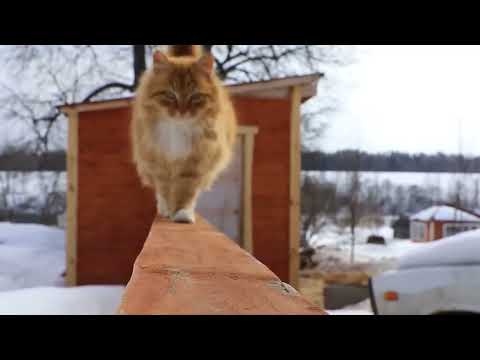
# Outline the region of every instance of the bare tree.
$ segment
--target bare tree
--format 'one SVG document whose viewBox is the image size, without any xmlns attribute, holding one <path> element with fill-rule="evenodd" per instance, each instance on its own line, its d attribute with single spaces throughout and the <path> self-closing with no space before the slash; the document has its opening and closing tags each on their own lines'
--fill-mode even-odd
<svg viewBox="0 0 480 360">
<path fill-rule="evenodd" d="M 29 150 L 41 158 L 37 168 L 42 169 L 47 160 L 47 154 L 53 150 L 64 149 L 66 145 L 66 122 L 63 115 L 58 108 L 59 105 L 128 96 L 133 93 L 143 72 L 150 65 L 152 52 L 157 45 L 2 45 L 0 49 L 0 62 L 3 66 L 6 77 L 0 85 L 0 118 L 9 129 L 10 142 L 16 143 L 22 138 Z M 204 45 L 205 49 L 214 55 L 218 74 L 228 83 L 248 82 L 323 71 L 326 65 L 333 66 L 348 64 L 353 61 L 354 48 L 350 46 L 328 45 Z M 328 104 L 315 104 L 307 106 L 302 127 L 302 136 L 308 140 L 316 140 L 324 130 L 325 121 L 318 116 L 327 114 L 334 106 L 328 101 Z"/>
<path fill-rule="evenodd" d="M 108 51 L 99 52 L 98 46 L 80 45 L 42 45 L 20 45 L 16 46 L 1 46 L 0 51 L 0 60 L 8 71 L 9 75 L 1 86 L 0 91 L 1 116 L 4 121 L 10 121 L 10 131 L 14 132 L 15 128 L 21 127 L 17 132 L 19 138 L 28 138 L 33 151 L 38 154 L 44 154 L 50 150 L 53 141 L 57 147 L 62 146 L 65 139 L 65 122 L 57 121 L 64 115 L 57 109 L 58 105 L 87 100 L 100 91 L 111 95 L 114 91 L 132 89 L 127 86 L 128 78 L 121 69 L 128 60 L 125 56 L 124 47 L 108 47 Z M 117 66 L 108 64 L 122 64 Z M 88 87 L 95 87 L 91 91 Z"/>
<path fill-rule="evenodd" d="M 52 215 L 58 215 L 66 211 L 66 196 L 65 192 L 61 190 L 60 181 L 63 174 L 56 172 L 48 172 L 46 173 L 40 173 L 39 178 L 39 183 L 38 187 L 44 195 L 39 205 L 40 209 L 40 215 L 45 217 Z"/>
<path fill-rule="evenodd" d="M 352 159 L 351 172 L 348 173 L 346 179 L 346 184 L 344 192 L 340 197 L 340 202 L 347 211 L 346 219 L 345 219 L 350 231 L 351 255 L 350 259 L 352 264 L 354 263 L 355 255 L 354 257 L 356 238 L 356 229 L 364 212 L 364 205 L 361 198 L 362 192 L 362 184 L 359 170 L 360 166 L 360 159 L 358 154 Z"/>
<path fill-rule="evenodd" d="M 362 185 L 363 191 L 362 197 L 363 207 L 364 210 L 362 215 L 367 221 L 367 225 L 373 227 L 377 230 L 380 226 L 384 225 L 384 205 L 387 199 L 388 194 L 384 192 L 382 187 L 378 184 L 378 179 L 375 179 L 373 183 Z"/>
<path fill-rule="evenodd" d="M 470 203 L 468 194 L 470 193 L 466 187 L 468 167 L 467 162 L 463 154 L 462 121 L 463 120 L 459 119 L 458 124 L 458 157 L 457 155 L 455 178 L 453 187 L 453 191 L 450 193 L 449 200 L 452 204 L 458 207 L 469 207 Z M 455 210 L 455 217 L 457 218 L 458 214 Z"/>
<path fill-rule="evenodd" d="M 314 175 L 306 175 L 303 181 L 301 192 L 302 197 L 301 202 L 302 227 L 301 246 L 305 248 L 309 247 L 309 241 L 312 235 L 316 233 L 324 226 L 328 223 L 329 218 L 336 213 L 336 194 L 337 191 L 335 183 L 325 183 L 316 178 Z"/>
<path fill-rule="evenodd" d="M 217 69 L 220 77 L 228 82 L 250 81 L 267 80 L 273 78 L 292 75 L 299 75 L 314 71 L 319 71 L 319 64 L 346 64 L 352 61 L 353 57 L 353 48 L 348 46 L 328 45 L 211 45 L 212 52 L 215 56 Z"/>
<path fill-rule="evenodd" d="M 473 188 L 471 202 L 469 206 L 469 208 L 477 212 L 480 210 L 479 202 L 480 194 L 480 180 L 478 177 L 474 177 L 473 181 L 472 179 L 473 184 Z"/>
<path fill-rule="evenodd" d="M 320 145 L 320 141 L 323 137 L 327 129 L 328 124 L 325 118 L 335 110 L 334 106 L 326 105 L 324 100 L 313 100 L 303 106 L 302 113 L 301 126 L 302 152 L 309 151 Z"/>
<path fill-rule="evenodd" d="M 314 175 L 306 175 L 303 180 L 301 191 L 302 198 L 301 201 L 301 215 L 302 219 L 301 240 L 301 268 L 312 267 L 316 265 L 312 258 L 316 251 L 311 247 L 310 242 L 311 237 L 320 231 L 336 213 L 336 184 L 323 182 Z"/>
<path fill-rule="evenodd" d="M 12 178 L 13 174 L 9 172 L 0 172 L 0 210 L 3 214 L 2 219 L 4 222 L 5 220 L 9 221 L 11 220 L 12 198 Z"/>
<path fill-rule="evenodd" d="M 347 192 L 349 200 L 348 204 L 348 208 L 350 219 L 351 245 L 351 263 L 354 263 L 354 252 L 356 239 L 356 235 L 355 231 L 360 219 L 360 195 L 361 187 L 360 176 L 358 171 L 354 171 L 350 176 L 349 185 Z"/>
<path fill-rule="evenodd" d="M 65 122 L 57 121 L 64 116 L 58 109 L 57 105 L 89 101 L 127 95 L 134 91 L 141 75 L 148 65 L 155 45 L 5 45 L 0 48 L 0 61 L 11 76 L 6 82 L 0 85 L 0 103 L 2 107 L 2 119 L 11 121 L 16 125 L 22 122 L 24 129 L 18 133 L 24 135 L 29 129 L 32 148 L 39 154 L 47 152 L 53 147 L 63 146 L 65 141 Z M 337 64 L 348 63 L 352 57 L 352 48 L 347 46 L 325 45 L 205 45 L 206 49 L 214 53 L 218 74 L 228 83 L 272 79 L 270 78 L 308 73 L 319 70 L 322 64 Z"/>
</svg>

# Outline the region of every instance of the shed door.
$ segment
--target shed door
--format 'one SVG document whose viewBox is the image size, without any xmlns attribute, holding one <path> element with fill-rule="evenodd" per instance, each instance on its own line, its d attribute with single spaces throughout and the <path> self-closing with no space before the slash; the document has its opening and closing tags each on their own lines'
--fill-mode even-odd
<svg viewBox="0 0 480 360">
<path fill-rule="evenodd" d="M 242 221 L 241 217 L 242 211 L 242 199 L 244 183 L 243 149 L 244 141 L 238 141 L 235 150 L 234 157 L 230 165 L 217 180 L 210 191 L 204 193 L 200 196 L 196 211 L 205 218 L 209 222 L 223 232 L 240 245 L 242 245 Z"/>
</svg>

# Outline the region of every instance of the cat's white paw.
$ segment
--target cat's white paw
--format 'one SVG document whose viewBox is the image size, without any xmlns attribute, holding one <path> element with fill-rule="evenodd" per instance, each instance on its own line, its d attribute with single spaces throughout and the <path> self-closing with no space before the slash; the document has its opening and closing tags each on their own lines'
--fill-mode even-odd
<svg viewBox="0 0 480 360">
<path fill-rule="evenodd" d="M 180 223 L 188 223 L 192 224 L 195 223 L 195 215 L 193 210 L 187 209 L 181 209 L 174 215 L 172 220 L 175 222 Z"/>
</svg>

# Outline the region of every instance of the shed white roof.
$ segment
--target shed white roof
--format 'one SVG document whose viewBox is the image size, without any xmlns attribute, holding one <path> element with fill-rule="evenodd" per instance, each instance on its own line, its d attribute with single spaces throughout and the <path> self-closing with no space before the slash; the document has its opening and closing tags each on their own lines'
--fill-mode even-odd
<svg viewBox="0 0 480 360">
<path fill-rule="evenodd" d="M 409 220 L 426 221 L 452 221 L 475 222 L 480 222 L 480 216 L 476 216 L 472 214 L 454 207 L 446 205 L 442 205 L 438 206 L 433 206 L 417 213 L 411 216 Z"/>
</svg>

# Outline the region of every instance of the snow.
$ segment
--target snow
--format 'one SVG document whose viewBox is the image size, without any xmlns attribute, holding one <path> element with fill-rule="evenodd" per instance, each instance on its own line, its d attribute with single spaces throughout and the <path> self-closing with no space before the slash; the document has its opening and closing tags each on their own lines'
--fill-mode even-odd
<svg viewBox="0 0 480 360">
<path fill-rule="evenodd" d="M 5 315 L 104 315 L 115 314 L 119 304 L 124 288 L 121 286 L 89 286 L 85 287 L 64 288 L 46 287 L 32 288 L 0 293 L 0 314 Z"/>
<path fill-rule="evenodd" d="M 119 286 L 92 286 L 65 288 L 63 274 L 65 270 L 65 232 L 61 229 L 41 225 L 0 223 L 0 314 L 11 315 L 104 315 L 115 314 L 125 287 Z"/>
<path fill-rule="evenodd" d="M 394 239 L 388 226 L 377 228 L 359 227 L 357 233 L 357 242 L 355 248 L 355 264 L 349 264 L 350 249 L 348 232 L 343 232 L 331 223 L 312 239 L 315 246 L 325 246 L 318 250 L 315 259 L 319 264 L 315 271 L 330 271 L 334 272 L 351 271 L 367 271 L 374 274 L 397 268 L 404 269 L 419 267 L 435 267 L 445 265 L 451 265 L 480 264 L 480 230 L 474 230 L 458 234 L 438 241 L 426 243 L 415 243 L 409 240 Z M 338 310 L 325 310 L 331 315 L 373 315 L 369 298 L 361 303 L 348 306 Z M 384 236 L 386 240 L 386 245 L 366 244 L 366 238 L 373 234 L 379 234 Z"/>
<path fill-rule="evenodd" d="M 374 260 L 396 259 L 406 254 L 410 253 L 412 249 L 418 248 L 422 244 L 415 243 L 409 240 L 390 240 L 386 246 L 371 244 L 363 244 L 359 245 L 356 249 L 357 255 Z"/>
<path fill-rule="evenodd" d="M 352 305 L 336 310 L 326 310 L 326 312 L 330 315 L 373 315 L 373 311 L 371 307 L 370 300 L 368 299 L 356 304 Z"/>
<path fill-rule="evenodd" d="M 455 235 L 435 242 L 423 243 L 421 247 L 407 254 L 409 255 L 400 257 L 398 264 L 399 269 L 404 269 L 422 267 L 448 265 L 453 265 L 480 264 L 480 230 L 472 230 Z"/>
<path fill-rule="evenodd" d="M 323 227 L 320 232 L 311 237 L 311 243 L 313 246 L 330 245 L 345 244 L 350 245 L 350 233 L 348 228 L 343 229 L 334 224 L 330 223 Z M 374 228 L 370 227 L 364 227 L 360 226 L 356 228 L 356 244 L 365 244 L 369 235 L 373 234 L 381 236 L 388 239 L 393 237 L 393 231 L 391 227 L 386 225 L 384 226 Z"/>
<path fill-rule="evenodd" d="M 61 286 L 65 283 L 62 274 L 65 270 L 65 234 L 63 230 L 41 225 L 23 224 L 0 223 L 0 291 L 14 290 L 38 286 Z"/>
<path fill-rule="evenodd" d="M 434 220 L 437 221 L 461 221 L 476 222 L 480 222 L 480 217 L 461 210 L 455 208 L 450 206 L 443 205 L 441 206 L 433 206 L 421 211 L 410 218 L 411 220 L 426 221 Z"/>
<path fill-rule="evenodd" d="M 360 227 L 356 228 L 355 257 L 356 263 L 376 263 L 385 262 L 392 263 L 405 254 L 409 253 L 413 249 L 417 248 L 423 244 L 415 243 L 410 240 L 398 239 L 393 239 L 393 231 L 388 225 L 376 228 Z M 351 247 L 350 242 L 351 237 L 349 231 L 344 231 L 332 224 L 325 227 L 321 232 L 312 237 L 311 244 L 317 248 L 322 247 L 318 254 L 319 257 L 322 252 L 324 256 L 334 256 L 342 263 L 348 263 L 350 260 L 350 251 Z M 386 245 L 367 244 L 367 238 L 371 235 L 377 235 L 385 237 Z M 316 261 L 320 260 L 317 256 Z"/>
</svg>

